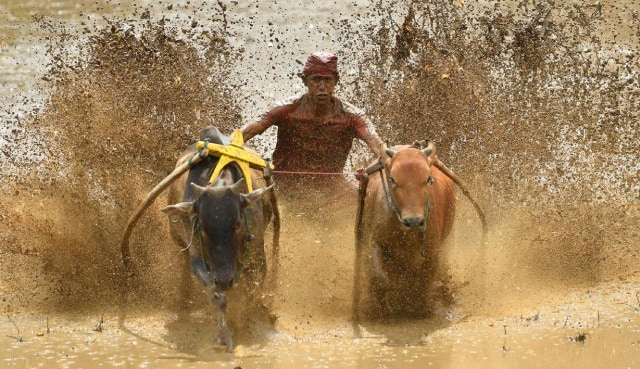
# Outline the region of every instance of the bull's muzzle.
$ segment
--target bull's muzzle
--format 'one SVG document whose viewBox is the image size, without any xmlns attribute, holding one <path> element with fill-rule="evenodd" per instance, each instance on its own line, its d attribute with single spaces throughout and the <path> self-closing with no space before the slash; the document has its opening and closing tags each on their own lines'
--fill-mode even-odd
<svg viewBox="0 0 640 369">
<path fill-rule="evenodd" d="M 221 278 L 217 277 L 214 277 L 214 282 L 215 286 L 219 289 L 224 290 L 230 289 L 233 285 L 235 281 L 234 275 L 230 276 L 232 277 Z"/>
<path fill-rule="evenodd" d="M 421 217 L 416 217 L 414 218 L 403 218 L 401 221 L 403 225 L 407 228 L 423 228 L 425 225 L 425 219 Z"/>
</svg>

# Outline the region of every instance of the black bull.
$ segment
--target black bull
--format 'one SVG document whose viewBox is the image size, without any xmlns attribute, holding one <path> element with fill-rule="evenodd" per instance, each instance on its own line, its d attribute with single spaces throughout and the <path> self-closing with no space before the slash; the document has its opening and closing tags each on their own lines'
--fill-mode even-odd
<svg viewBox="0 0 640 369">
<path fill-rule="evenodd" d="M 264 240 L 265 230 L 273 219 L 273 246 L 274 274 L 277 260 L 279 233 L 279 215 L 272 184 L 267 187 L 269 178 L 265 178 L 262 171 L 251 169 L 253 191 L 249 193 L 241 171 L 235 163 L 230 163 L 223 168 L 213 183 L 209 183 L 210 177 L 220 158 L 196 151 L 195 145 L 190 145 L 178 159 L 175 170 L 153 190 L 130 219 L 122 243 L 122 253 L 126 266 L 131 261 L 128 239 L 135 223 L 160 192 L 169 186 L 169 205 L 161 210 L 171 218 L 171 234 L 184 250 L 188 250 L 191 269 L 203 286 L 205 291 L 217 309 L 216 317 L 219 330 L 218 342 L 225 345 L 230 352 L 234 347 L 230 330 L 226 322 L 226 296 L 224 292 L 233 286 L 245 269 L 251 264 L 251 278 L 259 287 L 263 283 L 266 270 L 266 262 Z M 208 139 L 211 143 L 223 144 L 229 141 L 214 128 L 208 127 L 201 135 L 201 139 Z"/>
</svg>

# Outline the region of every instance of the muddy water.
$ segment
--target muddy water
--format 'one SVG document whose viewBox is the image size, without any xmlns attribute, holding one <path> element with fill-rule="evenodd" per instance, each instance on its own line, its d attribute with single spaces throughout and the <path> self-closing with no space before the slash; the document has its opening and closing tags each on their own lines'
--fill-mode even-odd
<svg viewBox="0 0 640 369">
<path fill-rule="evenodd" d="M 561 368 L 636 367 L 640 361 L 638 196 L 637 115 L 637 81 L 623 79 L 638 72 L 637 62 L 625 63 L 626 53 L 638 51 L 636 3 L 603 2 L 603 10 L 574 2 L 529 27 L 520 17 L 500 19 L 498 9 L 488 6 L 493 49 L 461 45 L 454 36 L 464 28 L 446 29 L 447 47 L 470 51 L 464 61 L 457 52 L 425 53 L 431 60 L 416 59 L 429 101 L 415 96 L 420 86 L 406 84 L 370 53 L 400 56 L 400 52 L 384 54 L 384 29 L 400 32 L 408 2 L 350 2 L 340 5 L 315 2 L 224 2 L 226 10 L 199 2 L 162 3 L 122 1 L 99 4 L 36 2 L 0 2 L 0 27 L 3 173 L 0 221 L 1 368 L 59 367 L 380 368 L 432 367 Z M 342 81 L 340 92 L 362 102 L 374 115 L 379 131 L 391 140 L 406 141 L 437 131 L 441 158 L 470 181 L 491 218 L 489 244 L 479 247 L 479 224 L 470 206 L 461 195 L 456 227 L 446 251 L 455 303 L 440 307 L 427 319 L 362 323 L 363 337 L 355 338 L 350 320 L 355 190 L 341 187 L 296 199 L 282 194 L 283 229 L 279 279 L 271 284 L 277 321 L 272 327 L 233 320 L 238 348 L 230 355 L 214 344 L 215 332 L 211 308 L 189 278 L 181 279 L 186 262 L 167 237 L 166 220 L 153 207 L 132 240 L 139 273 L 133 282 L 124 278 L 117 247 L 124 221 L 146 192 L 171 168 L 175 156 L 203 125 L 215 123 L 228 130 L 255 116 L 273 100 L 299 91 L 303 87 L 295 75 L 306 53 L 319 48 L 341 52 Z M 619 67 L 619 76 L 588 75 L 600 97 L 590 100 L 590 89 L 544 98 L 567 79 L 546 80 L 541 56 L 559 52 L 557 24 L 577 31 L 581 54 L 570 59 L 579 67 L 553 70 L 561 77 L 584 67 L 575 60 L 607 60 L 602 69 Z M 491 91 L 470 61 L 473 54 L 517 56 L 498 73 Z M 197 59 L 213 33 L 223 22 L 232 53 L 222 47 L 207 55 L 209 61 L 221 55 L 222 71 Z M 154 23 L 164 15 L 179 30 L 167 47 L 142 25 L 148 18 Z M 146 35 L 149 43 L 139 43 L 109 32 L 109 24 Z M 437 11 L 417 7 L 419 22 L 446 20 Z M 519 2 L 506 7 L 532 14 L 545 14 L 533 4 Z M 266 154 L 272 146 L 272 134 L 254 144 Z M 232 93 L 209 81 L 218 78 L 233 81 Z M 408 105 L 386 106 L 398 95 L 412 98 Z M 431 126 L 412 120 L 418 106 Z M 180 46 L 179 38 L 200 46 L 194 51 Z M 443 41 L 433 33 L 433 41 L 415 38 L 421 46 Z M 53 149 L 41 154 L 41 133 Z M 460 2 L 445 3 L 441 8 L 455 13 Z M 608 154 L 595 158 L 591 154 L 597 147 Z M 597 162 L 607 162 L 612 171 L 598 169 Z M 369 85 L 379 99 L 361 90 Z M 358 75 L 369 75 L 368 85 L 358 80 Z M 78 71 L 70 77 L 61 73 L 69 69 Z M 93 63 L 78 57 L 88 52 Z M 541 129 L 526 130 L 532 121 Z M 545 154 L 542 162 L 530 152 Z M 560 144 L 549 149 L 544 140 Z M 163 149 L 149 144 L 154 137 Z M 155 54 L 142 52 L 148 48 L 161 51 Z M 602 111 L 577 109 L 586 105 Z M 376 84 L 383 73 L 385 86 Z M 45 129 L 36 131 L 29 121 Z"/>
<path fill-rule="evenodd" d="M 593 291 L 570 294 L 557 306 L 547 303 L 527 312 L 532 315 L 487 317 L 441 317 L 434 319 L 369 326 L 362 338 L 355 339 L 347 327 L 324 330 L 322 322 L 311 320 L 313 327 L 307 327 L 304 332 L 284 329 L 273 333 L 265 342 L 254 346 L 240 345 L 233 354 L 224 353 L 219 347 L 211 343 L 212 336 L 203 326 L 212 325 L 213 321 L 200 312 L 192 315 L 177 328 L 170 328 L 179 318 L 174 314 L 126 316 L 120 318 L 100 317 L 53 317 L 13 314 L 15 324 L 21 328 L 19 335 L 14 325 L 4 318 L 0 327 L 5 342 L 0 350 L 4 368 L 62 367 L 108 367 L 201 368 L 208 367 L 231 368 L 239 366 L 245 368 L 395 368 L 418 367 L 449 368 L 469 367 L 522 368 L 573 368 L 577 366 L 592 368 L 610 367 L 633 368 L 638 363 L 640 339 L 639 308 L 627 289 L 635 290 L 635 285 L 609 285 Z M 187 337 L 176 341 L 176 334 Z M 332 324 L 347 324 L 339 321 Z"/>
</svg>

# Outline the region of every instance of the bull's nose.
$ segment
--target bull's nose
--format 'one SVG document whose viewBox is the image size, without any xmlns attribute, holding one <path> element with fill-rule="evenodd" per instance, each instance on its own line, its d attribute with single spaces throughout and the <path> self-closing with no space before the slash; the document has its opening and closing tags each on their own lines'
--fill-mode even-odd
<svg viewBox="0 0 640 369">
<path fill-rule="evenodd" d="M 405 218 L 401 221 L 406 227 L 411 228 L 420 228 L 424 227 L 425 223 L 425 222 L 424 218 Z"/>
<path fill-rule="evenodd" d="M 216 278 L 214 281 L 215 285 L 220 289 L 224 289 L 222 290 L 228 289 L 232 287 L 234 282 L 234 278 L 232 276 L 231 278 L 219 279 Z"/>
</svg>

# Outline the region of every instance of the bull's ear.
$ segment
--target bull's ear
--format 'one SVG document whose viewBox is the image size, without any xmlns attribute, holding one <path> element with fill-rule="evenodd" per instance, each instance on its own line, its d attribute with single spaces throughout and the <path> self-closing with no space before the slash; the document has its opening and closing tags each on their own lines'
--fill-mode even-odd
<svg viewBox="0 0 640 369">
<path fill-rule="evenodd" d="M 273 190 L 274 186 L 274 184 L 272 184 L 272 185 L 268 187 L 255 190 L 248 194 L 240 194 L 241 205 L 242 207 L 246 207 L 252 204 L 266 194 Z"/>
<path fill-rule="evenodd" d="M 160 210 L 170 217 L 174 218 L 185 217 L 189 217 L 195 213 L 194 202 L 182 202 L 177 204 L 167 206 Z"/>
</svg>

